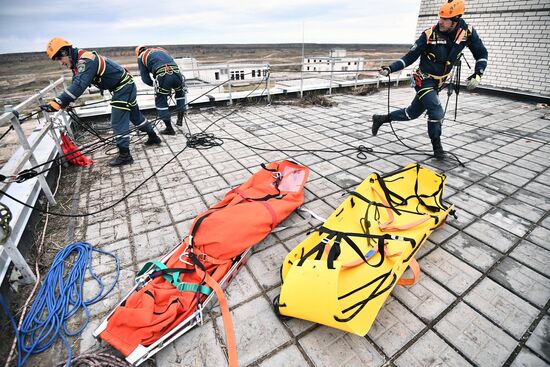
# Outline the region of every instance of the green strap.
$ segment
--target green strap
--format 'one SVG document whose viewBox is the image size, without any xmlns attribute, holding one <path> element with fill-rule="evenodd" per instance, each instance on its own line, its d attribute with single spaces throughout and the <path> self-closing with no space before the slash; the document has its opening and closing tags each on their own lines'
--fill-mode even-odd
<svg viewBox="0 0 550 367">
<path fill-rule="evenodd" d="M 164 278 L 177 289 L 182 292 L 199 292 L 207 296 L 213 291 L 206 286 L 193 283 L 187 283 L 180 280 L 180 271 L 174 271 L 174 272 L 162 274 Z M 144 274 L 152 268 L 156 270 L 163 270 L 168 268 L 164 263 L 157 261 L 151 261 L 146 263 L 138 273 L 137 275 L 138 277 Z"/>
</svg>

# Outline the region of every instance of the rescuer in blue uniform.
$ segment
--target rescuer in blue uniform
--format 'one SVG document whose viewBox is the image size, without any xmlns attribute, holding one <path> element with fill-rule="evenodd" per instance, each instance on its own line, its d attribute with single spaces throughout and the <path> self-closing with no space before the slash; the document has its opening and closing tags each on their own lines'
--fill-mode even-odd
<svg viewBox="0 0 550 367">
<path fill-rule="evenodd" d="M 465 9 L 464 0 L 446 0 L 439 10 L 440 19 L 438 24 L 424 31 L 406 55 L 388 66 L 383 66 L 380 70 L 380 75 L 387 76 L 393 72 L 401 70 L 410 65 L 420 57 L 419 67 L 413 71 L 414 85 L 417 94 L 408 108 L 394 110 L 388 115 L 373 114 L 372 134 L 376 135 L 382 124 L 392 121 L 404 121 L 416 119 L 426 110 L 428 118 L 428 133 L 432 144 L 434 155 L 437 159 L 444 159 L 444 153 L 440 139 L 444 114 L 438 95 L 439 88 L 449 75 L 453 66 L 460 58 L 464 48 L 468 47 L 476 60 L 474 73 L 468 78 L 467 89 L 472 90 L 478 86 L 487 65 L 488 53 L 475 29 L 466 23 L 462 18 Z"/>
<path fill-rule="evenodd" d="M 161 48 L 148 48 L 144 46 L 137 46 L 135 51 L 142 81 L 146 84 L 155 88 L 155 104 L 159 118 L 165 123 L 166 128 L 160 133 L 167 135 L 176 135 L 171 123 L 171 116 L 168 104 L 168 99 L 173 89 L 175 93 L 176 108 L 178 112 L 177 125 L 181 127 L 183 118 L 187 108 L 185 78 L 181 73 L 176 63 L 167 51 Z M 150 78 L 153 74 L 153 79 Z"/>
<path fill-rule="evenodd" d="M 129 144 L 129 120 L 140 129 L 148 134 L 148 139 L 144 145 L 159 145 L 161 141 L 152 126 L 140 111 L 136 99 L 137 91 L 132 76 L 121 66 L 113 61 L 94 52 L 87 51 L 72 47 L 71 43 L 59 37 L 53 37 L 46 46 L 46 53 L 50 59 L 59 61 L 60 64 L 72 70 L 73 78 L 71 85 L 47 105 L 47 109 L 52 112 L 66 107 L 77 99 L 91 84 L 102 90 L 109 90 L 112 94 L 111 107 L 112 105 L 111 123 L 119 153 L 117 157 L 108 163 L 112 166 L 119 166 L 133 163 L 133 159 L 130 153 Z"/>
</svg>

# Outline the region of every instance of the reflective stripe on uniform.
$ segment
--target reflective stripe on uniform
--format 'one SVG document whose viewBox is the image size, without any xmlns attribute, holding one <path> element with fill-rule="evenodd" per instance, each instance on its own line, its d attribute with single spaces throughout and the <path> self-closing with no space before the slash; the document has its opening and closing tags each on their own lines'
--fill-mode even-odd
<svg viewBox="0 0 550 367">
<path fill-rule="evenodd" d="M 476 60 L 476 64 L 480 62 L 488 62 L 488 60 L 484 58 L 479 58 L 481 59 Z"/>
<path fill-rule="evenodd" d="M 403 68 L 407 67 L 406 66 L 406 63 L 401 59 L 397 60 L 399 61 L 403 64 Z"/>
<path fill-rule="evenodd" d="M 111 103 L 110 103 L 113 108 L 115 108 L 123 110 L 130 111 L 130 107 L 131 105 L 129 102 L 120 100 L 112 100 Z"/>
<path fill-rule="evenodd" d="M 152 51 L 152 49 L 148 49 L 142 53 L 141 56 L 142 63 L 143 63 L 146 68 L 147 66 L 147 60 L 149 55 Z"/>
<path fill-rule="evenodd" d="M 68 89 L 65 89 L 64 92 L 72 98 L 74 99 L 72 100 L 76 100 L 78 98 L 72 94 Z"/>
<path fill-rule="evenodd" d="M 427 87 L 429 88 L 424 88 L 420 89 L 417 93 L 419 99 L 420 99 L 430 92 L 435 90 L 431 87 Z"/>
<path fill-rule="evenodd" d="M 168 107 L 156 107 L 157 110 L 167 110 L 170 108 Z"/>
</svg>

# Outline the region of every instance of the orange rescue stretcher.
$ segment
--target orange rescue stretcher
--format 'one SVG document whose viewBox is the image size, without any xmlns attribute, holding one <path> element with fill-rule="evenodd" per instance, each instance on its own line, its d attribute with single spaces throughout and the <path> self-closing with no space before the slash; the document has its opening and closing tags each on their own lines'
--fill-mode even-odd
<svg viewBox="0 0 550 367">
<path fill-rule="evenodd" d="M 135 286 L 124 299 L 106 318 L 93 334 L 119 350 L 132 365 L 139 365 L 195 326 L 202 323 L 204 310 L 213 306 L 217 297 L 222 311 L 230 366 L 237 366 L 237 355 L 231 318 L 223 290 L 231 281 L 245 261 L 252 246 L 260 242 L 283 220 L 303 204 L 304 196 L 303 190 L 310 171 L 305 167 L 289 161 L 280 161 L 265 165 L 243 184 L 228 192 L 221 201 L 196 217 L 185 240 L 161 260 L 148 262 L 138 274 Z"/>
</svg>

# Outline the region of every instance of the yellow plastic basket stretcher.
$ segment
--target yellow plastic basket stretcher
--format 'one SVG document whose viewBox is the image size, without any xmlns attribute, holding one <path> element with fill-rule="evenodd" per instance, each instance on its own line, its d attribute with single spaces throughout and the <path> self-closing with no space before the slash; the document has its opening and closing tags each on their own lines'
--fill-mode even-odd
<svg viewBox="0 0 550 367">
<path fill-rule="evenodd" d="M 445 181 L 445 176 L 413 163 L 392 173 L 383 176 L 373 173 L 358 186 L 320 227 L 316 228 L 306 239 L 287 255 L 281 268 L 282 284 L 280 296 L 274 300 L 275 311 L 281 315 L 304 319 L 347 331 L 362 336 L 366 335 L 385 300 L 396 284 L 413 285 L 419 278 L 419 268 L 414 257 L 433 230 L 443 224 L 448 214 L 455 214 L 451 207 L 446 207 L 442 202 L 442 194 Z M 401 276 L 409 266 L 413 276 L 405 279 Z"/>
</svg>

